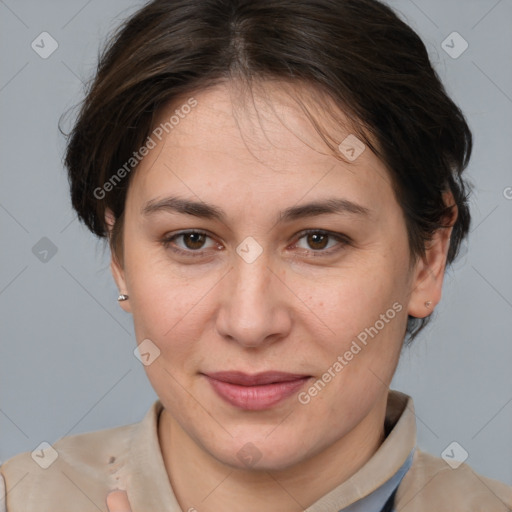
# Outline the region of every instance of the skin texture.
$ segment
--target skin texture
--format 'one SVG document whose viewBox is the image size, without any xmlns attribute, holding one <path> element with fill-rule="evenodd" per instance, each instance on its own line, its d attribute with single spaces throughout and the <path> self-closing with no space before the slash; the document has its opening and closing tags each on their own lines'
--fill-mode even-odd
<svg viewBox="0 0 512 512">
<path fill-rule="evenodd" d="M 367 147 L 353 163 L 331 153 L 286 87 L 268 83 L 251 96 L 243 93 L 232 81 L 192 95 L 198 104 L 148 153 L 131 178 L 125 207 L 122 262 L 113 257 L 111 268 L 120 292 L 130 296 L 120 307 L 133 315 L 137 344 L 148 338 L 160 351 L 160 356 L 144 369 L 164 407 L 159 424 L 159 438 L 166 469 L 181 508 L 202 511 L 301 511 L 356 472 L 376 451 L 384 439 L 383 429 L 388 387 L 398 363 L 408 314 L 424 318 L 440 300 L 451 228 L 439 230 L 428 247 L 426 257 L 410 268 L 406 225 L 384 164 Z M 302 391 L 306 391 L 349 349 L 359 333 L 374 325 L 395 303 L 402 307 L 307 405 L 298 402 L 297 393 L 265 411 L 246 411 L 224 402 L 201 373 L 236 369 L 251 374 L 271 369 L 312 376 Z M 278 221 L 282 209 L 332 197 L 347 199 L 369 209 L 368 217 L 345 212 L 312 216 L 287 222 Z M 227 215 L 223 222 L 165 210 L 146 215 L 140 212 L 147 201 L 172 195 L 217 206 Z M 253 237 L 263 252 L 250 264 L 235 251 L 247 237 Z M 207 232 L 205 239 L 178 237 L 165 248 L 163 238 L 191 228 Z M 339 144 L 351 133 L 347 123 L 335 125 L 321 118 Z M 350 237 L 346 244 L 332 236 L 319 240 L 301 233 L 304 229 L 323 230 Z M 249 442 L 260 460 L 250 466 L 236 455 Z M 111 512 L 127 510 L 128 503 L 113 503 L 109 504 Z M 168 119 L 180 103 L 161 111 L 161 119 Z M 172 251 L 172 247 L 188 252 L 182 256 Z M 107 211 L 107 220 L 111 226 L 115 219 Z M 311 100 L 311 111 L 319 109 Z"/>
<path fill-rule="evenodd" d="M 125 491 L 117 490 L 111 492 L 107 495 L 106 502 L 109 512 L 131 512 L 129 501 L 127 495 Z"/>
</svg>

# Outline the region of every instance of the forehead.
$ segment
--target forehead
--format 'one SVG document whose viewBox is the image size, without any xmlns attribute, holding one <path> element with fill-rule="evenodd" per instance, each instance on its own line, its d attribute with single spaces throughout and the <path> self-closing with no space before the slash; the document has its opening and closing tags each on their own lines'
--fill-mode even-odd
<svg viewBox="0 0 512 512">
<path fill-rule="evenodd" d="M 390 177 L 386 167 L 354 132 L 348 117 L 329 100 L 315 101 L 314 91 L 278 83 L 267 83 L 249 90 L 230 82 L 177 98 L 160 111 L 152 133 L 155 146 L 139 164 L 129 191 L 132 201 L 139 203 L 177 188 L 189 194 L 204 195 L 228 193 L 232 196 L 234 189 L 247 197 L 251 190 L 261 195 L 265 191 L 265 198 L 278 197 L 298 200 L 307 193 L 311 197 L 324 191 L 339 191 L 361 201 L 374 202 L 387 196 L 391 201 L 393 194 Z M 327 144 L 315 127 L 315 122 L 334 147 L 334 152 Z"/>
</svg>

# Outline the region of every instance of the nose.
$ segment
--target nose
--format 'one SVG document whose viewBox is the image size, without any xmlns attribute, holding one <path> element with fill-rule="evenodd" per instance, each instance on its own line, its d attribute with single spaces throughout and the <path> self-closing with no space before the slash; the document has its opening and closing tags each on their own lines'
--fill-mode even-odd
<svg viewBox="0 0 512 512">
<path fill-rule="evenodd" d="M 264 251 L 256 260 L 249 263 L 242 258 L 237 256 L 232 270 L 226 275 L 221 305 L 217 318 L 217 329 L 220 335 L 244 346 L 255 348 L 272 343 L 287 336 L 291 330 L 292 321 L 289 302 L 292 294 L 283 282 L 284 274 L 279 275 L 269 266 L 270 262 Z"/>
</svg>

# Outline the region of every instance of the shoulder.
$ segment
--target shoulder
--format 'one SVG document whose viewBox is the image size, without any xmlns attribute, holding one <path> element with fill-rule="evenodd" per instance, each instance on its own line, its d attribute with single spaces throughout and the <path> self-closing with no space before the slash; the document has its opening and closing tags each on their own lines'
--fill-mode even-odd
<svg viewBox="0 0 512 512">
<path fill-rule="evenodd" d="M 65 504 L 66 511 L 106 510 L 105 501 L 106 493 L 111 489 L 123 487 L 119 479 L 119 469 L 123 466 L 130 448 L 130 442 L 138 423 L 64 437 L 55 442 L 52 446 L 47 444 L 32 452 L 21 453 L 6 461 L 0 468 L 0 474 L 5 482 L 6 508 L 8 512 L 54 511 L 56 506 Z M 2 504 L 0 500 L 0 512 L 2 511 Z"/>
<path fill-rule="evenodd" d="M 402 512 L 424 512 L 432 510 L 439 512 L 452 512 L 453 510 L 473 512 L 506 512 L 512 510 L 512 488 L 499 481 L 487 478 L 477 473 L 468 465 L 463 463 L 453 468 L 444 460 L 416 449 L 412 465 L 410 469 L 403 478 L 396 495 L 396 508 Z"/>
</svg>

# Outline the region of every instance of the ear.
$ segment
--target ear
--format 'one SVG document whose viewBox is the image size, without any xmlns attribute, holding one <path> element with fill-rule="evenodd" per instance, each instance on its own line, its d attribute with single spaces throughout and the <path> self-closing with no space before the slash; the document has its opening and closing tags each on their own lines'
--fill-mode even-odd
<svg viewBox="0 0 512 512">
<path fill-rule="evenodd" d="M 110 266 L 112 275 L 117 286 L 120 294 L 125 294 L 129 296 L 129 292 L 125 278 L 125 273 L 122 264 L 118 260 L 111 249 L 111 261 Z M 110 238 L 116 219 L 112 211 L 107 208 L 105 212 L 105 219 L 109 233 Z M 119 302 L 120 307 L 126 312 L 131 313 L 131 308 L 129 300 Z"/>
<path fill-rule="evenodd" d="M 454 224 L 457 218 L 458 212 L 453 196 L 451 192 L 444 192 L 443 197 L 446 205 L 453 205 L 451 216 L 444 221 L 449 227 L 440 228 L 435 232 L 431 241 L 426 244 L 425 257 L 419 259 L 413 273 L 412 290 L 408 307 L 408 314 L 414 317 L 423 318 L 429 315 L 440 301 L 448 251 L 450 246 L 450 239 Z M 431 301 L 431 307 L 426 307 L 425 302 Z"/>
</svg>

